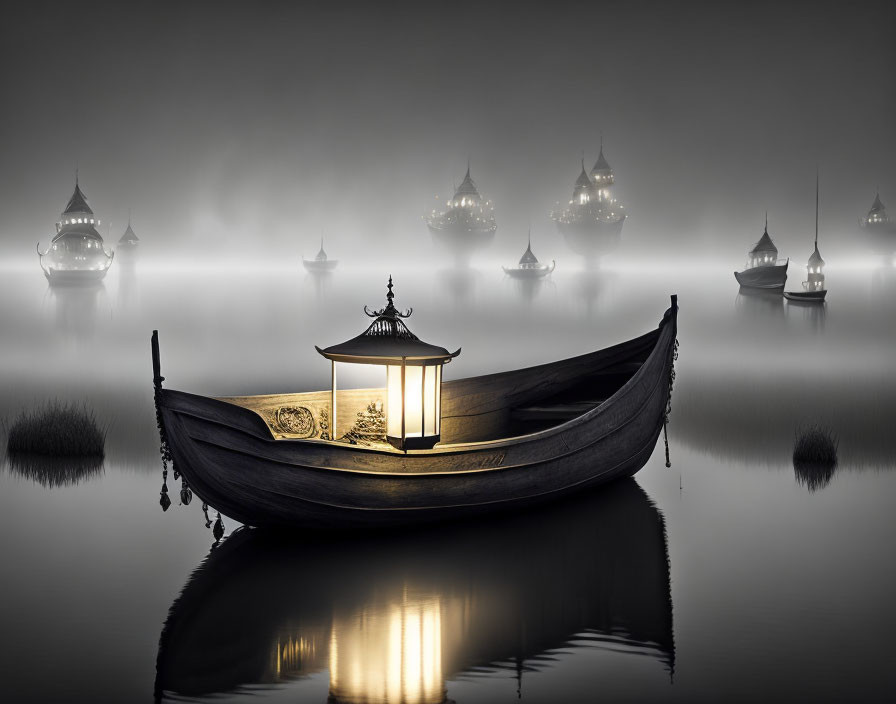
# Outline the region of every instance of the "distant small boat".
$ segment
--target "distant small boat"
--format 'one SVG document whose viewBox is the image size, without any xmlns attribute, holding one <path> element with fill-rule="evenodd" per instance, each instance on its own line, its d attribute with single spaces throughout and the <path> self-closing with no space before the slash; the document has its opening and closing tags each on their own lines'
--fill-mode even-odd
<svg viewBox="0 0 896 704">
<path fill-rule="evenodd" d="M 333 271 L 338 266 L 338 260 L 333 259 L 329 259 L 324 249 L 322 236 L 319 252 L 313 260 L 308 260 L 303 258 L 303 265 L 306 270 L 310 272 L 320 273 Z"/>
<path fill-rule="evenodd" d="M 807 280 L 802 283 L 804 291 L 784 291 L 784 297 L 790 301 L 810 303 L 824 303 L 826 295 L 824 268 L 825 263 L 818 249 L 818 210 L 819 200 L 818 177 L 816 183 L 815 240 L 814 252 L 809 257 L 807 268 Z"/>
<path fill-rule="evenodd" d="M 827 291 L 825 290 L 821 290 L 819 291 L 804 291 L 800 292 L 796 291 L 785 291 L 783 295 L 787 299 L 791 301 L 802 302 L 811 302 L 815 303 L 820 302 L 824 302 Z"/>
<path fill-rule="evenodd" d="M 552 273 L 555 267 L 555 263 L 553 259 L 550 265 L 540 263 L 531 250 L 531 231 L 527 248 L 519 261 L 518 266 L 514 267 L 502 267 L 503 271 L 509 276 L 520 279 L 535 279 L 542 278 Z"/>
<path fill-rule="evenodd" d="M 734 272 L 735 278 L 742 287 L 765 289 L 783 289 L 786 281 L 789 259 L 782 263 L 777 259 L 778 251 L 771 239 L 767 229 L 768 221 L 766 216 L 765 228 L 762 236 L 748 254 L 748 268 L 739 272 Z"/>
<path fill-rule="evenodd" d="M 157 335 L 153 334 L 153 364 L 157 411 L 174 463 L 198 497 L 221 512 L 246 525 L 312 529 L 357 529 L 472 517 L 529 506 L 636 473 L 650 458 L 663 425 L 670 396 L 677 330 L 677 296 L 673 301 L 655 330 L 625 342 L 581 356 L 528 368 L 443 383 L 438 413 L 442 442 L 429 449 L 399 450 L 384 442 L 368 442 L 366 436 L 381 414 L 375 399 L 385 397 L 385 389 L 356 390 L 339 405 L 344 417 L 358 415 L 356 427 L 337 441 L 330 391 L 216 399 L 162 388 Z M 401 355 L 395 365 L 414 358 L 408 347 L 447 352 L 421 341 L 382 312 L 365 334 L 319 352 L 334 361 L 347 357 L 349 348 L 372 345 Z"/>
</svg>

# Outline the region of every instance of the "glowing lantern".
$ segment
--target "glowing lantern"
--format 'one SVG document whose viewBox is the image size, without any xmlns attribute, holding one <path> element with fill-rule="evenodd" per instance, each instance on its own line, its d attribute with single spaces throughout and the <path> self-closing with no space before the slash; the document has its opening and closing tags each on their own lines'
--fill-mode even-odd
<svg viewBox="0 0 896 704">
<path fill-rule="evenodd" d="M 372 312 L 365 307 L 365 313 L 375 319 L 364 333 L 343 343 L 323 349 L 317 348 L 318 352 L 332 362 L 331 416 L 334 433 L 337 426 L 336 389 L 336 362 L 386 366 L 386 440 L 400 450 L 432 448 L 440 439 L 441 389 L 442 366 L 458 355 L 461 349 L 449 354 L 447 349 L 423 342 L 412 333 L 402 319 L 411 316 L 412 308 L 402 313 L 393 304 L 392 280 L 390 275 L 386 308 Z"/>
</svg>

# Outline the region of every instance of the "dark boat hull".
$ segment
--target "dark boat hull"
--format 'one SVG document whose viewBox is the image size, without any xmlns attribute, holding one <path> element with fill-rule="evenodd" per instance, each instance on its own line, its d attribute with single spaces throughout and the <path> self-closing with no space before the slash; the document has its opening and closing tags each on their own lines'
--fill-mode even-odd
<svg viewBox="0 0 896 704">
<path fill-rule="evenodd" d="M 664 420 L 676 334 L 677 305 L 673 303 L 656 331 L 606 350 L 539 367 L 446 383 L 443 388 L 442 437 L 465 440 L 428 450 L 406 452 L 317 440 L 275 440 L 261 416 L 236 404 L 165 389 L 159 396 L 159 409 L 175 465 L 199 497 L 225 514 L 247 525 L 315 529 L 345 529 L 458 519 L 528 506 L 630 475 L 642 468 L 652 453 Z M 543 431 L 501 440 L 469 442 L 462 429 L 468 426 L 481 430 L 506 428 L 512 408 L 575 386 L 588 374 L 605 372 L 626 363 L 635 363 L 639 370 L 612 397 L 579 417 Z"/>
<path fill-rule="evenodd" d="M 787 276 L 789 262 L 782 265 L 753 267 L 740 272 L 734 272 L 734 275 L 739 284 L 744 287 L 764 289 L 783 289 Z"/>
<path fill-rule="evenodd" d="M 809 303 L 822 303 L 825 301 L 827 290 L 820 290 L 818 291 L 806 291 L 802 292 L 796 291 L 785 291 L 783 296 L 790 301 Z"/>
</svg>

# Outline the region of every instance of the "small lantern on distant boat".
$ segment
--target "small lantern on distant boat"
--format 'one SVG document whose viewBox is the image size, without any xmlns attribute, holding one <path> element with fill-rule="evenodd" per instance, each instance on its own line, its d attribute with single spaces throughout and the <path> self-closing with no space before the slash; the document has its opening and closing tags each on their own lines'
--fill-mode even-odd
<svg viewBox="0 0 896 704">
<path fill-rule="evenodd" d="M 440 439 L 441 389 L 442 366 L 458 355 L 461 349 L 449 354 L 447 349 L 423 342 L 410 331 L 402 319 L 411 316 L 412 308 L 402 313 L 394 307 L 391 275 L 389 279 L 386 308 L 371 312 L 365 307 L 365 313 L 375 319 L 364 333 L 343 343 L 323 349 L 316 347 L 317 351 L 333 363 L 331 400 L 332 429 L 336 431 L 336 383 L 335 362 L 384 365 L 387 375 L 386 440 L 399 450 L 431 449 Z"/>
</svg>

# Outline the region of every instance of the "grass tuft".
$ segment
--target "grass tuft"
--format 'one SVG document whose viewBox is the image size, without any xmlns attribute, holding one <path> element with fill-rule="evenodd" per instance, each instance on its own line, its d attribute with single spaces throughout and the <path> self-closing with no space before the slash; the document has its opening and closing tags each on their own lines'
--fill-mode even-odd
<svg viewBox="0 0 896 704">
<path fill-rule="evenodd" d="M 830 429 L 819 425 L 814 425 L 797 431 L 793 453 L 793 464 L 796 478 L 798 483 L 806 487 L 811 493 L 827 486 L 833 478 L 838 461 L 838 454 L 839 441 Z"/>
<path fill-rule="evenodd" d="M 7 452 L 10 456 L 26 454 L 53 457 L 82 457 L 103 458 L 106 431 L 98 425 L 94 412 L 85 405 L 52 401 L 36 409 L 23 411 L 7 429 Z"/>
</svg>

